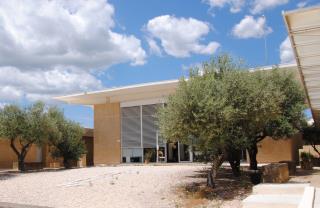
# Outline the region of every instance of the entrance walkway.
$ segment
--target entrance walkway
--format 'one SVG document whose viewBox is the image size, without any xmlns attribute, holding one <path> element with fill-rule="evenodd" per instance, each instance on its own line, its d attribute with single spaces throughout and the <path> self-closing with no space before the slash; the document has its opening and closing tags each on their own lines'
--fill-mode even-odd
<svg viewBox="0 0 320 208">
<path fill-rule="evenodd" d="M 253 193 L 243 201 L 243 208 L 253 208 L 257 207 L 262 208 L 303 208 L 313 208 L 312 206 L 314 198 L 314 187 L 309 186 L 309 184 L 302 184 L 288 183 L 286 184 L 260 184 L 253 187 Z M 307 205 L 310 204 L 310 206 Z"/>
</svg>

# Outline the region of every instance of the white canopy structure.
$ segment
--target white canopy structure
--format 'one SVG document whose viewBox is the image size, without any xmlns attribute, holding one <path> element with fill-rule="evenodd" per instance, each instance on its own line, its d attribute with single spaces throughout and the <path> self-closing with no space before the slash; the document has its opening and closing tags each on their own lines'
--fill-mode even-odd
<svg viewBox="0 0 320 208">
<path fill-rule="evenodd" d="M 164 99 L 170 94 L 174 93 L 178 84 L 179 80 L 166 80 L 168 81 L 153 82 L 134 85 L 122 87 L 108 89 L 99 91 L 87 92 L 79 94 L 63 96 L 59 97 L 55 97 L 55 99 L 66 102 L 70 104 L 75 104 L 90 105 L 110 103 L 123 102 L 151 99 Z"/>
<path fill-rule="evenodd" d="M 316 124 L 316 125 L 320 125 L 320 7 L 310 7 L 312 8 L 301 9 L 293 11 L 283 12 L 284 21 L 285 21 L 287 28 L 300 75 L 302 82 L 304 86 L 309 106 L 310 106 L 313 118 Z"/>
</svg>

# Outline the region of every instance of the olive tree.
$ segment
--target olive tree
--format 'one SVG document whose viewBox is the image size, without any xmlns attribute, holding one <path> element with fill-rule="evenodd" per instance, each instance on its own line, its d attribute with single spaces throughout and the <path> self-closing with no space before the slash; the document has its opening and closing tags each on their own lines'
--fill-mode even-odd
<svg viewBox="0 0 320 208">
<path fill-rule="evenodd" d="M 63 112 L 56 108 L 50 108 L 48 112 L 49 117 L 54 126 L 49 137 L 49 143 L 50 147 L 51 155 L 56 158 L 61 157 L 63 158 L 63 163 L 65 168 L 71 168 L 71 161 L 77 161 L 80 159 L 81 155 L 86 153 L 84 142 L 82 140 L 83 133 L 84 131 L 82 127 L 77 123 L 67 119 L 64 117 Z"/>
<path fill-rule="evenodd" d="M 178 140 L 182 142 L 191 144 L 204 154 L 212 164 L 212 168 L 208 175 L 208 185 L 213 187 L 215 178 L 218 170 L 227 155 L 226 149 L 231 150 L 235 152 L 242 149 L 243 142 L 239 142 L 244 138 L 240 134 L 239 128 L 235 125 L 231 115 L 236 114 L 228 105 L 228 101 L 223 83 L 223 77 L 232 71 L 240 70 L 240 66 L 234 63 L 232 59 L 226 55 L 216 57 L 210 63 L 205 63 L 201 69 L 196 68 L 191 70 L 189 80 L 181 79 L 175 94 L 169 96 L 166 107 L 159 110 L 158 115 L 159 129 L 163 137 L 171 141 Z"/>
<path fill-rule="evenodd" d="M 25 158 L 32 145 L 38 145 L 40 146 L 46 142 L 49 134 L 49 129 L 52 127 L 47 116 L 45 106 L 42 102 L 38 102 L 26 108 L 22 108 L 16 105 L 7 105 L 2 109 L 0 111 L 0 135 L 1 139 L 7 140 L 10 142 L 10 146 L 16 155 L 18 160 L 18 167 L 20 171 L 25 171 Z"/>
<path fill-rule="evenodd" d="M 243 113 L 240 118 L 242 126 L 243 134 L 247 139 L 248 151 L 250 159 L 250 169 L 257 170 L 257 163 L 256 156 L 258 152 L 257 144 L 267 137 L 271 137 L 274 139 L 287 139 L 301 130 L 305 123 L 305 119 L 303 111 L 305 109 L 304 100 L 304 94 L 301 88 L 301 86 L 295 78 L 293 72 L 290 72 L 276 68 L 270 71 L 259 71 L 246 75 L 252 79 L 250 86 L 251 92 L 245 96 L 244 103 L 241 105 L 238 104 L 239 108 Z"/>
<path fill-rule="evenodd" d="M 228 159 L 235 175 L 240 173 L 240 154 L 242 149 L 247 149 L 250 157 L 250 169 L 257 170 L 256 156 L 258 152 L 257 144 L 269 136 L 275 139 L 287 138 L 296 133 L 301 127 L 304 121 L 303 113 L 304 105 L 304 95 L 299 84 L 295 80 L 292 73 L 275 69 L 268 71 L 259 71 L 251 72 L 235 62 L 227 55 L 221 55 L 204 64 L 200 71 L 198 67 L 191 71 L 189 80 L 181 79 L 175 94 L 169 96 L 166 107 L 159 110 L 158 115 L 160 133 L 167 139 L 191 143 L 197 147 L 203 154 L 207 155 L 212 163 L 212 167 L 209 181 L 213 180 L 219 167 L 224 159 Z"/>
</svg>

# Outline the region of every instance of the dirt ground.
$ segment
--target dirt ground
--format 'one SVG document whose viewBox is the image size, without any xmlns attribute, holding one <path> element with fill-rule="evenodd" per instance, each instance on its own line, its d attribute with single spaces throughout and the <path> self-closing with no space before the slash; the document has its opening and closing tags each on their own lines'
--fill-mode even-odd
<svg viewBox="0 0 320 208">
<path fill-rule="evenodd" d="M 219 175 L 218 173 L 216 188 L 213 189 L 206 187 L 206 170 L 199 171 L 189 177 L 198 178 L 198 181 L 186 184 L 184 186 L 180 187 L 178 193 L 180 193 L 179 197 L 181 198 L 180 202 L 179 207 L 194 208 L 192 207 L 225 208 L 241 208 L 241 201 L 249 195 L 252 191 L 252 185 L 249 178 L 244 174 L 239 178 L 233 177 L 230 169 L 226 168 L 220 170 Z M 290 176 L 289 183 L 310 183 L 311 185 L 320 188 L 320 168 L 316 167 L 312 170 L 302 170 L 298 168 L 295 176 Z"/>
<path fill-rule="evenodd" d="M 187 164 L 174 165 L 154 166 L 150 165 L 144 166 L 126 166 L 85 168 L 68 170 L 36 172 L 22 173 L 0 173 L 0 208 L 2 203 L 14 203 L 23 206 L 31 205 L 35 206 L 58 207 L 132 207 L 136 208 L 143 207 L 154 208 L 163 207 L 219 207 L 224 208 L 228 207 L 237 208 L 241 208 L 241 200 L 247 196 L 251 191 L 252 187 L 251 183 L 247 177 L 235 178 L 233 177 L 230 169 L 222 168 L 218 175 L 216 182 L 216 188 L 213 189 L 206 187 L 207 170 L 209 166 L 201 164 Z"/>
<path fill-rule="evenodd" d="M 68 170 L 22 173 L 0 173 L 0 208 L 2 203 L 14 203 L 26 207 L 26 205 L 56 207 L 132 207 L 137 208 L 141 207 L 156 208 L 160 207 L 191 208 L 196 207 L 233 208 L 241 208 L 241 201 L 251 193 L 252 187 L 249 177 L 244 174 L 239 178 L 235 178 L 229 168 L 222 168 L 219 172 L 216 181 L 216 187 L 212 189 L 206 186 L 207 173 L 209 166 L 203 165 L 189 164 L 177 165 L 176 164 L 163 166 L 126 166 L 85 168 Z M 313 186 L 320 187 L 320 169 L 315 168 L 313 171 L 305 171 L 298 169 L 296 176 L 292 177 L 289 182 L 298 182 L 311 183 Z"/>
<path fill-rule="evenodd" d="M 237 178 L 233 176 L 231 170 L 228 168 L 223 168 L 219 170 L 219 172 L 216 181 L 216 187 L 212 189 L 206 186 L 207 170 L 198 171 L 193 175 L 188 177 L 197 178 L 198 181 L 186 184 L 178 189 L 178 193 L 180 193 L 179 197 L 183 200 L 180 201 L 179 207 L 193 208 L 194 207 L 202 207 L 237 208 L 241 208 L 241 201 L 251 193 L 252 189 L 252 184 L 249 179 L 244 173 L 241 177 Z"/>
</svg>

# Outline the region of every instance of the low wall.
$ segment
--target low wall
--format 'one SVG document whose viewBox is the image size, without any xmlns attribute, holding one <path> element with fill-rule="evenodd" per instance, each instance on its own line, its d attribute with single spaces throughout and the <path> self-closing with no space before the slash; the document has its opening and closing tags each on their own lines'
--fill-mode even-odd
<svg viewBox="0 0 320 208">
<path fill-rule="evenodd" d="M 297 164 L 299 160 L 299 149 L 302 145 L 302 141 L 301 136 L 299 133 L 291 138 L 285 139 L 281 139 L 275 140 L 270 137 L 268 137 L 263 140 L 258 144 L 258 148 L 257 161 L 260 163 L 267 163 L 285 161 L 295 161 Z"/>
<path fill-rule="evenodd" d="M 13 168 L 13 163 L 18 161 L 17 156 L 14 152 L 10 146 L 10 144 L 9 140 L 6 140 L 0 139 L 0 169 L 9 169 Z M 32 145 L 27 155 L 26 154 L 25 162 L 34 163 L 39 162 L 41 162 L 41 158 L 40 158 L 42 153 L 38 152 L 43 150 L 35 145 Z M 17 143 L 16 142 L 16 146 L 18 147 L 21 145 Z"/>
</svg>

